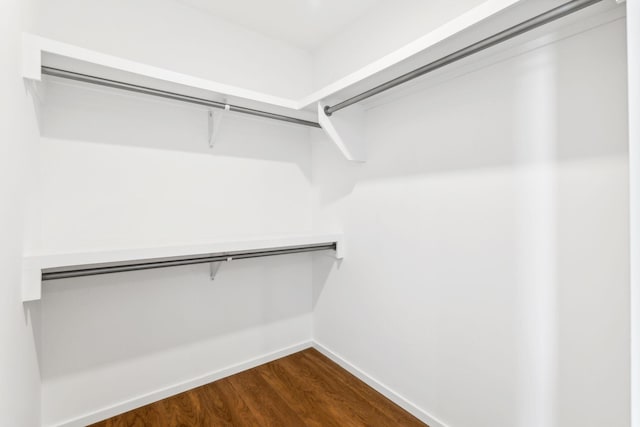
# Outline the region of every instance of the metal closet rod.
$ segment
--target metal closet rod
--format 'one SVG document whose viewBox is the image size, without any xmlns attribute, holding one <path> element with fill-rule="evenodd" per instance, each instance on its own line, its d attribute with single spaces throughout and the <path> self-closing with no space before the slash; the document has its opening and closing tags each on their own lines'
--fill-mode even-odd
<svg viewBox="0 0 640 427">
<path fill-rule="evenodd" d="M 416 69 L 332 106 L 324 106 L 325 115 L 330 116 L 335 112 L 385 91 L 460 60 L 479 52 L 504 42 L 551 22 L 578 11 L 603 0 L 573 0 L 498 33 Z"/>
<path fill-rule="evenodd" d="M 180 266 L 197 264 L 221 262 L 230 260 L 243 259 L 289 254 L 311 252 L 329 250 L 336 250 L 336 243 L 328 243 L 326 244 L 320 244 L 272 249 L 260 251 L 247 251 L 211 254 L 207 254 L 189 257 L 160 258 L 136 261 L 106 263 L 104 264 L 97 264 L 90 267 L 85 267 L 75 266 L 56 268 L 42 271 L 42 281 L 49 280 L 126 272 Z"/>
<path fill-rule="evenodd" d="M 41 68 L 43 74 L 87 83 L 106 87 L 113 88 L 180 101 L 214 108 L 225 109 L 236 112 L 260 117 L 282 121 L 310 127 L 320 128 L 319 123 L 288 116 L 273 113 L 224 103 L 210 100 L 147 87 L 113 80 L 51 67 L 43 66 Z"/>
</svg>

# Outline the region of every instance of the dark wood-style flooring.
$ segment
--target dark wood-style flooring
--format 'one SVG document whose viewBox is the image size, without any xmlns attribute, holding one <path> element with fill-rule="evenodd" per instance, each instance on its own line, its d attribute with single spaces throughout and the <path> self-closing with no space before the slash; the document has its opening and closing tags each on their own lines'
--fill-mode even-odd
<svg viewBox="0 0 640 427">
<path fill-rule="evenodd" d="M 303 351 L 125 413 L 93 425 L 95 427 L 148 427 L 209 426 L 276 426 L 280 427 L 297 426 L 426 426 L 424 424 L 314 349 L 308 349 Z"/>
</svg>

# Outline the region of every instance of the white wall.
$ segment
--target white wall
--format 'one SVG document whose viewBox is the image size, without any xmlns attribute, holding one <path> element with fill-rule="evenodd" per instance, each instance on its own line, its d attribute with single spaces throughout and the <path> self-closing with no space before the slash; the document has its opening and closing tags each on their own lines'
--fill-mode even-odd
<svg viewBox="0 0 640 427">
<path fill-rule="evenodd" d="M 129 59 L 225 83 L 284 97 L 298 98 L 311 92 L 311 55 L 307 52 L 216 18 L 198 9 L 173 0 L 113 0 L 106 2 L 98 0 L 39 0 L 37 34 Z"/>
<path fill-rule="evenodd" d="M 313 51 L 314 88 L 319 89 L 353 72 L 417 39 L 476 6 L 480 5 L 485 0 L 459 0 L 455 1 L 439 0 L 398 0 L 380 2 L 364 15 L 349 25 Z"/>
<path fill-rule="evenodd" d="M 627 6 L 628 79 L 629 83 L 629 149 L 630 171 L 630 196 L 631 238 L 631 304 L 631 382 L 632 422 L 631 427 L 640 427 L 640 265 L 638 261 L 640 257 L 640 174 L 640 123 L 637 119 L 640 115 L 640 2 L 636 0 L 628 0 Z"/>
<path fill-rule="evenodd" d="M 30 178 L 35 172 L 32 154 L 37 138 L 33 107 L 21 78 L 20 65 L 20 35 L 24 24 L 29 26 L 30 16 L 29 2 L 21 0 L 0 1 L 0 15 L 2 19 L 0 34 L 2 41 L 0 48 L 0 142 L 0 268 L 2 274 L 0 278 L 0 425 L 7 426 L 34 427 L 40 424 L 40 384 L 33 329 L 33 324 L 38 322 L 38 306 L 21 304 L 20 281 L 25 209 L 28 202 L 26 195 L 30 186 Z"/>
<path fill-rule="evenodd" d="M 41 232 L 37 249 L 48 253 L 203 242 L 213 238 L 307 231 L 311 228 L 310 147 L 307 128 L 231 114 L 225 116 L 213 150 L 207 144 L 207 111 L 188 105 L 56 81 L 39 88 L 42 97 L 40 167 Z M 40 357 L 43 383 L 43 424 L 52 425 L 101 411 L 146 394 L 211 375 L 219 371 L 311 340 L 311 259 L 309 254 L 233 262 L 223 265 L 214 283 L 209 280 L 208 265 L 50 282 L 43 289 Z M 66 2 L 60 5 L 40 4 L 41 33 L 152 64 L 209 70 L 223 81 L 260 89 L 298 91 L 304 84 L 302 77 L 277 74 L 292 60 L 304 65 L 305 55 L 248 33 L 225 33 L 226 28 L 175 2 L 155 2 L 153 6 L 127 2 L 128 15 L 119 15 L 126 3 Z M 270 70 L 262 75 L 247 62 L 268 60 L 275 64 L 256 66 Z M 216 45 L 213 32 L 230 39 L 233 47 Z M 227 55 L 222 67 L 214 66 Z"/>
<path fill-rule="evenodd" d="M 39 201 L 41 205 L 40 232 L 33 237 L 35 249 L 47 252 L 77 251 L 201 242 L 220 237 L 306 231 L 311 228 L 310 147 L 307 128 L 230 115 L 225 118 L 214 149 L 208 148 L 206 111 L 187 105 L 57 82 L 39 88 L 42 97 Z M 253 360 L 311 340 L 311 258 L 306 255 L 234 262 L 222 267 L 214 283 L 209 280 L 208 265 L 46 283 L 43 293 L 40 359 L 42 373 L 43 425 L 52 425 L 71 420 L 92 421 L 91 414 L 109 415 L 109 406 L 146 402 L 162 396 L 148 394 L 167 389 L 175 391 L 243 362 Z M 36 33 L 130 59 L 281 96 L 300 97 L 311 89 L 310 54 L 228 23 L 175 1 L 92 1 L 66 0 L 58 2 L 39 1 Z"/>
<path fill-rule="evenodd" d="M 310 226 L 310 145 L 308 141 L 308 128 L 234 114 L 223 117 L 214 149 L 208 146 L 207 111 L 190 105 L 56 81 L 48 84 L 43 94 L 44 104 L 41 121 L 43 140 L 41 152 L 43 226 L 41 248 L 47 251 L 65 251 L 132 246 L 166 245 L 184 242 L 199 242 L 218 237 L 275 233 L 307 230 Z"/>
<path fill-rule="evenodd" d="M 350 253 L 337 268 L 319 257 L 314 262 L 314 339 L 422 409 L 449 426 L 629 426 L 628 193 L 625 50 L 624 22 L 620 20 L 446 81 L 425 82 L 402 98 L 380 103 L 366 113 L 367 164 L 348 164 L 325 137 L 314 133 L 313 174 L 316 197 L 315 227 L 343 226 Z"/>
<path fill-rule="evenodd" d="M 42 250 L 52 252 L 179 244 L 230 236 L 309 231 L 311 226 L 310 147 L 307 128 L 265 120 L 227 115 L 213 150 L 208 147 L 206 111 L 182 104 L 60 83 L 50 83 L 42 94 L 41 142 Z M 311 340 L 311 258 L 305 254 L 234 262 L 223 265 L 215 281 L 211 283 L 207 265 L 49 282 L 43 288 L 41 361 L 43 384 L 43 418 L 45 426 L 67 421 L 187 381 Z"/>
<path fill-rule="evenodd" d="M 39 161 L 41 219 L 35 240 L 39 249 L 53 252 L 181 243 L 229 235 L 298 231 L 337 226 L 345 229 L 349 255 L 337 268 L 329 258 L 298 255 L 224 264 L 215 282 L 209 281 L 207 265 L 51 282 L 44 287 L 39 355 L 43 382 L 43 424 L 48 425 L 75 419 L 156 392 L 307 341 L 314 338 L 450 426 L 628 425 L 629 394 L 628 225 L 624 28 L 620 21 L 446 82 L 429 85 L 404 98 L 370 109 L 367 114 L 368 164 L 348 164 L 330 143 L 314 132 L 313 160 L 306 128 L 230 116 L 213 151 L 206 144 L 206 113 L 184 105 L 56 82 L 43 91 Z M 121 56 L 283 96 L 300 96 L 310 89 L 311 56 L 169 1 L 109 2 L 66 0 L 40 3 L 38 33 Z M 9 385 L 37 399 L 37 376 L 30 331 L 25 329 L 17 289 L 8 288 L 2 342 L 16 346 Z M 326 65 L 317 81 L 337 77 L 380 51 L 356 50 L 360 37 L 356 31 L 343 41 L 345 60 Z M 15 268 L 20 256 L 18 221 L 23 203 L 17 195 L 12 222 L 1 225 L 16 245 L 3 259 Z M 7 413 L 26 425 L 36 424 L 38 414 L 13 405 Z M 410 37 L 420 14 L 396 38 Z M 15 175 L 23 163 L 13 162 L 2 172 Z M 232 44 L 211 43 L 234 35 Z"/>
</svg>

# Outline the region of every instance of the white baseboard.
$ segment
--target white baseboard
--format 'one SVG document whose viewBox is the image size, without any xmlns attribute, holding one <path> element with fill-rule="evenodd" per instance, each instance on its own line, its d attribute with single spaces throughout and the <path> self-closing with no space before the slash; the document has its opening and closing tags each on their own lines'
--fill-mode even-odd
<svg viewBox="0 0 640 427">
<path fill-rule="evenodd" d="M 445 423 L 428 413 L 380 382 L 376 380 L 325 346 L 315 341 L 306 341 L 220 370 L 218 370 L 194 379 L 186 381 L 127 400 L 117 404 L 80 416 L 56 425 L 60 427 L 82 427 L 166 398 L 255 367 L 303 350 L 307 348 L 313 347 L 333 361 L 402 408 L 432 427 L 448 427 Z"/>
<path fill-rule="evenodd" d="M 316 341 L 313 341 L 313 347 L 320 352 L 365 383 L 414 416 L 427 424 L 431 427 L 448 427 L 444 422 L 433 416 L 410 401 L 380 382 L 375 379 L 355 366 L 342 357 Z"/>
<path fill-rule="evenodd" d="M 156 391 L 142 395 L 137 397 L 81 416 L 55 425 L 59 427 L 82 427 L 146 405 L 209 383 L 272 361 L 314 346 L 311 341 L 305 341 L 289 347 L 254 358 L 227 368 L 215 371 L 191 380 L 182 382 Z"/>
</svg>

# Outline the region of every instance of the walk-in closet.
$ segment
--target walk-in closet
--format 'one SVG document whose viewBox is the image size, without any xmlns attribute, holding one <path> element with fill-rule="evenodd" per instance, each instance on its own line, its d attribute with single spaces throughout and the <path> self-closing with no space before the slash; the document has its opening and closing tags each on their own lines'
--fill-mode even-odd
<svg viewBox="0 0 640 427">
<path fill-rule="evenodd" d="M 640 427 L 640 0 L 0 0 L 0 390 L 0 427 L 357 426 L 500 427 Z"/>
</svg>

